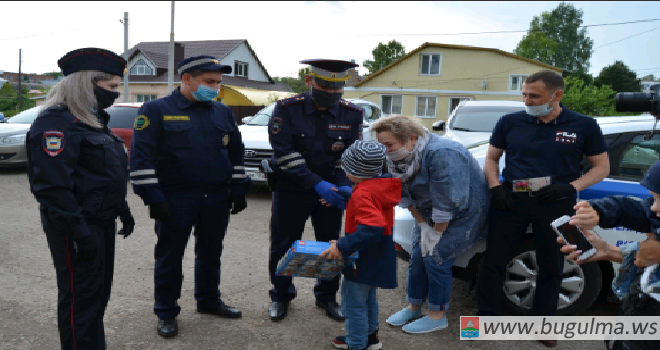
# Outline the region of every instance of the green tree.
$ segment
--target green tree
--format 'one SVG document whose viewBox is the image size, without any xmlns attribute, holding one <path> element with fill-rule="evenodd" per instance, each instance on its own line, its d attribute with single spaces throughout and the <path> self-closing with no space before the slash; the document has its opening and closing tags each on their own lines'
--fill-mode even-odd
<svg viewBox="0 0 660 350">
<path fill-rule="evenodd" d="M 52 76 L 56 78 L 60 76 L 63 76 L 63 73 L 59 72 L 47 72 L 49 73 L 45 73 L 42 75 L 47 75 Z"/>
<path fill-rule="evenodd" d="M 576 9 L 573 5 L 563 2 L 550 12 L 544 12 L 539 16 L 535 16 L 531 22 L 529 31 L 518 44 L 513 54 L 543 62 L 547 64 L 574 72 L 587 72 L 590 66 L 589 61 L 592 53 L 593 41 L 587 36 L 586 28 L 579 28 L 582 24 L 583 11 Z"/>
<path fill-rule="evenodd" d="M 401 57 L 405 56 L 405 49 L 403 45 L 395 40 L 392 40 L 386 44 L 380 43 L 372 51 L 373 60 L 365 60 L 362 65 L 367 68 L 370 74 L 375 72 L 385 67 Z"/>
<path fill-rule="evenodd" d="M 596 86 L 593 84 L 587 84 L 582 80 L 574 76 L 570 76 L 565 79 L 566 89 L 561 102 L 568 108 L 579 113 L 587 115 L 596 116 L 616 115 L 615 106 L 614 92 L 608 85 Z"/>
<path fill-rule="evenodd" d="M 603 68 L 598 76 L 593 82 L 597 86 L 609 85 L 615 93 L 622 92 L 637 92 L 641 91 L 641 83 L 634 71 L 633 71 L 621 61 L 615 61 L 615 63 L 609 66 Z"/>
</svg>

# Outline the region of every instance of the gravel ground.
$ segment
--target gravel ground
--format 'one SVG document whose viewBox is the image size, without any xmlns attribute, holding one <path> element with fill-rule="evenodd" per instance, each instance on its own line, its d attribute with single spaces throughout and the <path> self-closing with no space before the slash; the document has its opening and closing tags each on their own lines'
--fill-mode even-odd
<svg viewBox="0 0 660 350">
<path fill-rule="evenodd" d="M 231 218 L 222 259 L 222 278 L 221 289 L 225 302 L 242 310 L 244 316 L 236 321 L 196 313 L 193 292 L 194 243 L 189 243 L 184 260 L 184 279 L 179 320 L 179 335 L 172 339 L 162 339 L 155 331 L 157 319 L 153 312 L 153 251 L 156 240 L 154 225 L 140 199 L 131 192 L 128 199 L 137 223 L 135 233 L 127 239 L 117 239 L 116 268 L 112 296 L 104 319 L 109 350 L 185 349 L 245 349 L 333 349 L 331 342 L 335 336 L 345 334 L 344 324 L 327 318 L 322 310 L 315 307 L 312 289 L 315 280 L 304 278 L 294 279 L 300 295 L 291 304 L 287 318 L 275 324 L 267 316 L 269 280 L 267 270 L 269 237 L 270 193 L 257 187 L 248 195 L 248 209 Z M 39 220 L 37 203 L 30 192 L 25 170 L 0 170 L 0 349 L 59 349 L 56 315 L 56 281 L 49 250 Z M 454 279 L 448 328 L 442 331 L 423 335 L 410 335 L 384 323 L 388 316 L 404 307 L 407 263 L 398 262 L 398 289 L 379 291 L 381 329 L 379 335 L 385 349 L 544 349 L 535 342 L 459 341 L 459 316 L 475 315 L 476 310 L 475 292 L 470 291 L 466 282 Z M 566 341 L 559 343 L 557 349 L 604 349 L 601 341 Z M 618 305 L 598 302 L 583 315 L 618 315 Z M 313 240 L 313 232 L 309 223 L 302 238 Z"/>
</svg>

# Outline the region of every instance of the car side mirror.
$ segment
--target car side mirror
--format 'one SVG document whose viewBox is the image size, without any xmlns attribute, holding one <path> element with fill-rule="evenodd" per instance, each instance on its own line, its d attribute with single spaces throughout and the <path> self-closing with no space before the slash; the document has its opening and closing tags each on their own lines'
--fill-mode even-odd
<svg viewBox="0 0 660 350">
<path fill-rule="evenodd" d="M 243 124 L 247 124 L 248 122 L 254 118 L 254 116 L 247 116 L 249 117 L 245 117 L 241 119 L 241 120 Z"/>
<path fill-rule="evenodd" d="M 438 121 L 432 124 L 432 130 L 437 131 L 443 131 L 445 130 L 445 126 L 446 122 L 443 120 L 439 121 Z"/>
</svg>

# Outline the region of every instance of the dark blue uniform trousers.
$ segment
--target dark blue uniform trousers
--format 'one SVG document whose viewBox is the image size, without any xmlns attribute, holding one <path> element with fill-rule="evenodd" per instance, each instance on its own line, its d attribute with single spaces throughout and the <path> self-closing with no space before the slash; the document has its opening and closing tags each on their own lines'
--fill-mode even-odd
<svg viewBox="0 0 660 350">
<path fill-rule="evenodd" d="M 218 193 L 199 194 L 183 193 L 166 193 L 166 200 L 168 204 L 170 217 L 168 222 L 156 221 L 155 228 L 158 238 L 155 250 L 155 257 L 156 261 L 154 277 L 155 285 L 155 297 L 154 312 L 160 319 L 169 319 L 178 316 L 181 309 L 177 302 L 180 297 L 183 279 L 182 262 L 187 243 L 194 226 L 195 246 L 195 298 L 198 308 L 209 308 L 221 303 L 219 286 L 220 280 L 221 255 L 223 248 L 223 241 L 229 221 L 229 197 L 228 192 L 222 191 Z"/>
<path fill-rule="evenodd" d="M 320 198 L 314 190 L 302 192 L 291 192 L 279 191 L 273 192 L 272 199 L 271 234 L 271 244 L 269 262 L 270 279 L 273 286 L 269 293 L 272 301 L 287 302 L 296 297 L 296 290 L 291 277 L 281 276 L 276 275 L 277 264 L 295 241 L 301 239 L 307 219 L 311 216 L 316 240 L 326 242 L 339 239 L 340 234 L 343 211 L 336 207 L 326 207 L 319 202 Z M 314 288 L 315 297 L 319 302 L 335 302 L 337 292 L 339 288 L 339 275 L 331 280 L 318 280 Z"/>
<path fill-rule="evenodd" d="M 73 239 L 65 230 L 56 227 L 45 217 L 43 210 L 41 214 L 42 225 L 44 229 L 55 267 L 58 289 L 58 326 L 60 337 L 61 349 L 68 350 L 105 349 L 105 338 L 103 322 L 104 315 L 110 296 L 113 278 L 116 231 L 115 220 L 95 221 L 86 221 L 91 234 L 99 236 L 101 244 L 96 257 L 93 261 L 78 263 L 74 249 Z"/>
<path fill-rule="evenodd" d="M 543 202 L 525 193 L 513 193 L 514 211 L 503 211 L 491 208 L 489 214 L 489 222 L 488 243 L 483 266 L 480 274 L 477 292 L 478 302 L 478 315 L 485 316 L 499 316 L 504 314 L 502 305 L 504 300 L 503 285 L 505 278 L 506 266 L 514 257 L 517 247 L 531 222 L 536 246 L 536 262 L 539 269 L 533 303 L 529 316 L 555 316 L 562 279 L 564 256 L 560 250 L 560 246 L 556 241 L 557 236 L 550 224 L 554 220 L 564 215 L 574 215 L 575 197 L 566 198 L 553 202 Z M 512 192 L 510 188 L 505 189 Z"/>
</svg>

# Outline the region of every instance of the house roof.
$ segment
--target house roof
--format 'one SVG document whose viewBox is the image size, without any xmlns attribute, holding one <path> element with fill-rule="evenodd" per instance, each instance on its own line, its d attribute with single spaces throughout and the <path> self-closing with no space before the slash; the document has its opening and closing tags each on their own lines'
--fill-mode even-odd
<svg viewBox="0 0 660 350">
<path fill-rule="evenodd" d="M 248 49 L 255 58 L 261 68 L 265 73 L 270 83 L 274 84 L 274 82 L 254 51 L 245 39 L 240 39 L 236 40 L 217 40 L 195 41 L 176 41 L 184 46 L 184 58 L 203 55 L 215 56 L 219 61 L 235 49 L 242 43 L 245 43 Z M 156 67 L 167 70 L 168 66 L 169 48 L 170 42 L 140 42 L 128 51 L 129 61 L 139 52 L 143 53 Z M 134 81 L 142 81 L 142 76 L 132 76 L 129 78 Z"/>
<path fill-rule="evenodd" d="M 227 75 L 223 75 L 222 80 L 222 85 L 229 85 L 245 87 L 262 90 L 288 92 L 292 92 L 291 88 L 289 85 L 278 83 L 272 83 L 250 80 L 244 77 L 236 77 Z M 131 75 L 129 79 L 129 85 L 132 83 L 143 83 L 166 84 L 168 79 L 167 74 L 162 74 L 158 76 L 140 75 Z M 181 76 L 175 74 L 173 82 L 176 84 L 181 84 Z"/>
<path fill-rule="evenodd" d="M 416 49 L 396 60 L 387 66 L 382 68 L 356 84 L 355 86 L 358 87 L 362 85 L 391 68 L 392 68 L 405 60 L 413 56 L 423 49 L 431 47 L 432 48 L 461 49 L 483 51 L 488 51 L 500 54 L 509 57 L 526 61 L 546 68 L 563 72 L 564 69 L 556 67 L 531 59 L 520 56 L 497 49 L 460 45 L 433 43 L 426 42 Z"/>
</svg>

